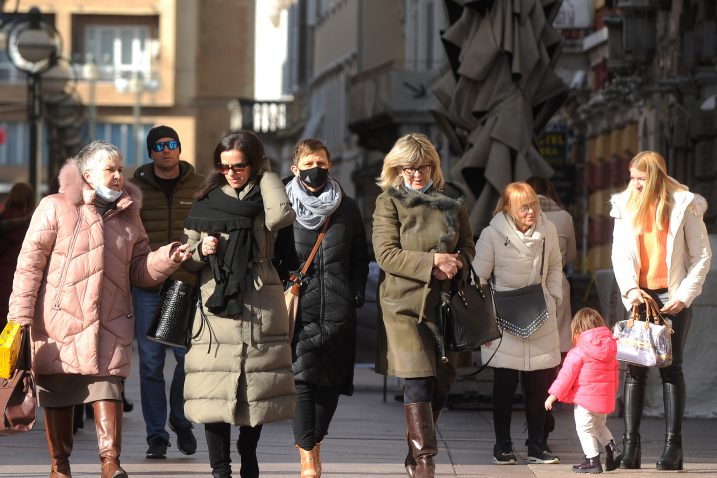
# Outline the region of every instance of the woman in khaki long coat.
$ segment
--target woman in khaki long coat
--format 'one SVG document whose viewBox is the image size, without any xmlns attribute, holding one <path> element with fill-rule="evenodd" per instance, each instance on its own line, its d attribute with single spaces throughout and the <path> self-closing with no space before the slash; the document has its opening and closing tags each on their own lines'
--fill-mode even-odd
<svg viewBox="0 0 717 478">
<path fill-rule="evenodd" d="M 379 284 L 380 310 L 383 316 L 378 325 L 377 373 L 405 378 L 404 401 L 409 451 L 404 464 L 408 475 L 422 478 L 435 476 L 433 458 L 437 453 L 435 426 L 455 377 L 453 365 L 441 363 L 438 353 L 437 338 L 438 334 L 437 317 L 441 291 L 447 290 L 450 281 L 455 275 L 467 270 L 467 263 L 473 259 L 475 250 L 467 210 L 456 191 L 444 182 L 437 151 L 425 135 L 413 133 L 400 138 L 385 158 L 378 185 L 384 190 L 377 198 L 373 221 L 373 243 L 376 259 L 381 269 Z"/>
<path fill-rule="evenodd" d="M 201 303 L 193 324 L 193 339 L 185 360 L 185 414 L 190 421 L 204 424 L 213 478 L 231 477 L 230 441 L 231 425 L 241 426 L 237 448 L 241 457 L 241 478 L 257 478 L 259 473 L 256 451 L 262 424 L 292 418 L 295 406 L 295 395 L 289 332 L 289 320 L 284 300 L 283 285 L 269 258 L 273 255 L 275 232 L 293 222 L 295 215 L 280 178 L 270 171 L 261 140 L 251 131 L 242 130 L 225 136 L 215 148 L 213 160 L 215 172 L 207 178 L 185 222 L 185 233 L 191 246 L 198 248 L 184 268 L 199 272 Z"/>
</svg>

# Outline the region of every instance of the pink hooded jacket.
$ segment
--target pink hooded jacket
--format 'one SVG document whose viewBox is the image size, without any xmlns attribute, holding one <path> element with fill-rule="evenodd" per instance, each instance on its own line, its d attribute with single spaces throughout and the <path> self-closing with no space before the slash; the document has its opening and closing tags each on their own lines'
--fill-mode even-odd
<svg viewBox="0 0 717 478">
<path fill-rule="evenodd" d="M 576 346 L 569 351 L 565 359 L 558 376 L 549 389 L 549 394 L 554 395 L 563 403 L 575 403 L 594 413 L 610 413 L 614 410 L 618 384 L 618 363 L 616 358 L 617 348 L 616 340 L 608 328 L 604 326 L 588 330 L 580 334 Z"/>
<path fill-rule="evenodd" d="M 83 192 L 91 189 L 82 178 L 76 162 L 70 159 L 59 174 L 60 192 L 42 199 L 33 216 L 18 259 L 9 306 L 8 320 L 31 326 L 34 372 L 41 374 L 72 374 L 127 377 L 130 371 L 131 346 L 134 330 L 134 319 L 130 289 L 130 282 L 147 288 L 163 281 L 181 265 L 170 258 L 171 244 L 152 252 L 140 218 L 141 194 L 138 188 L 126 182 L 116 209 L 110 211 L 102 218 Z"/>
</svg>

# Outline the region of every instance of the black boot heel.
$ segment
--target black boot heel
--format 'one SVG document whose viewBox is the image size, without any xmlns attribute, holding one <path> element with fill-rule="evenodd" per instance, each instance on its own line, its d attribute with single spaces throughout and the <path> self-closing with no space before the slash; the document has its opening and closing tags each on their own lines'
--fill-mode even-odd
<svg viewBox="0 0 717 478">
<path fill-rule="evenodd" d="M 619 467 L 622 469 L 641 469 L 641 452 L 640 435 L 635 436 L 627 437 L 624 438 L 623 447 L 623 456 Z"/>
<path fill-rule="evenodd" d="M 683 469 L 683 453 L 681 443 L 681 435 L 667 434 L 664 448 L 660 458 L 655 465 L 658 470 L 669 470 L 674 471 Z"/>
</svg>

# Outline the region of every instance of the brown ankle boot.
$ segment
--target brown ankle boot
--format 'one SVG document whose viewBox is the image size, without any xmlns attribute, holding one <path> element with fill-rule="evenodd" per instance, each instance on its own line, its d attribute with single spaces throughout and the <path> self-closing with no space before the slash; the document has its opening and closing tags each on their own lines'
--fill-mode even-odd
<svg viewBox="0 0 717 478">
<path fill-rule="evenodd" d="M 308 451 L 302 448 L 297 445 L 300 453 L 301 469 L 301 478 L 319 478 L 319 472 L 317 468 L 316 457 L 316 446 L 311 450 Z"/>
<path fill-rule="evenodd" d="M 73 446 L 74 405 L 69 407 L 49 408 L 44 408 L 45 418 L 45 427 L 47 443 L 52 462 L 50 474 L 50 478 L 72 478 L 69 460 Z"/>
<path fill-rule="evenodd" d="M 320 452 L 321 442 L 320 442 L 316 444 L 314 449 L 316 466 L 317 472 L 317 478 L 321 478 L 322 469 L 320 456 Z"/>
<path fill-rule="evenodd" d="M 119 459 L 121 451 L 122 433 L 122 417 L 123 405 L 121 401 L 101 400 L 93 403 L 95 421 L 97 433 L 99 452 L 101 463 L 102 478 L 127 478 L 127 473 L 121 468 Z"/>
<path fill-rule="evenodd" d="M 435 426 L 430 402 L 418 402 L 404 405 L 409 438 L 416 464 L 414 478 L 434 478 L 435 472 L 435 466 L 433 458 L 437 453 L 437 441 L 435 431 Z"/>
</svg>

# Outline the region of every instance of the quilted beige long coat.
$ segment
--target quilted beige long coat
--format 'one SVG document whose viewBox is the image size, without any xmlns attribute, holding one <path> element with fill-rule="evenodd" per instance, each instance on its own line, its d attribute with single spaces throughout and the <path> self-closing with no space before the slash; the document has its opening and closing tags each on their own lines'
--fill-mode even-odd
<svg viewBox="0 0 717 478">
<path fill-rule="evenodd" d="M 134 319 L 129 282 L 144 287 L 150 287 L 165 280 L 179 265 L 170 258 L 171 243 L 152 253 L 139 216 L 142 195 L 137 188 L 127 183 L 115 209 L 101 217 L 83 190 L 89 191 L 89 187 L 82 178 L 77 163 L 71 159 L 62 169 L 59 176 L 60 193 L 43 198 L 33 216 L 19 256 L 9 306 L 8 319 L 31 327 L 34 372 L 41 374 L 72 374 L 127 377 L 130 371 L 131 347 L 134 331 Z"/>
<path fill-rule="evenodd" d="M 278 175 L 268 172 L 261 177 L 260 185 L 265 210 L 254 221 L 255 253 L 248 268 L 253 287 L 244 293 L 244 312 L 241 317 L 226 317 L 214 315 L 207 308 L 203 308 L 208 324 L 203 324 L 198 310 L 193 323 L 193 334 L 197 335 L 185 357 L 185 415 L 193 423 L 208 423 L 217 422 L 253 426 L 293 418 L 295 403 L 295 392 L 289 336 L 290 324 L 284 300 L 283 285 L 270 259 L 274 249 L 275 232 L 293 223 L 295 215 Z M 201 296 L 203 303 L 211 296 L 216 286 L 211 267 L 199 257 L 199 247 L 193 258 L 184 265 L 185 269 L 198 271 Z M 185 229 L 189 244 L 198 245 L 206 236 L 207 232 Z M 223 255 L 228 236 L 223 233 L 219 240 L 219 254 Z M 237 192 L 226 184 L 221 190 L 228 196 L 237 197 Z M 243 197 L 256 185 L 248 184 L 241 192 L 239 198 Z"/>
</svg>

